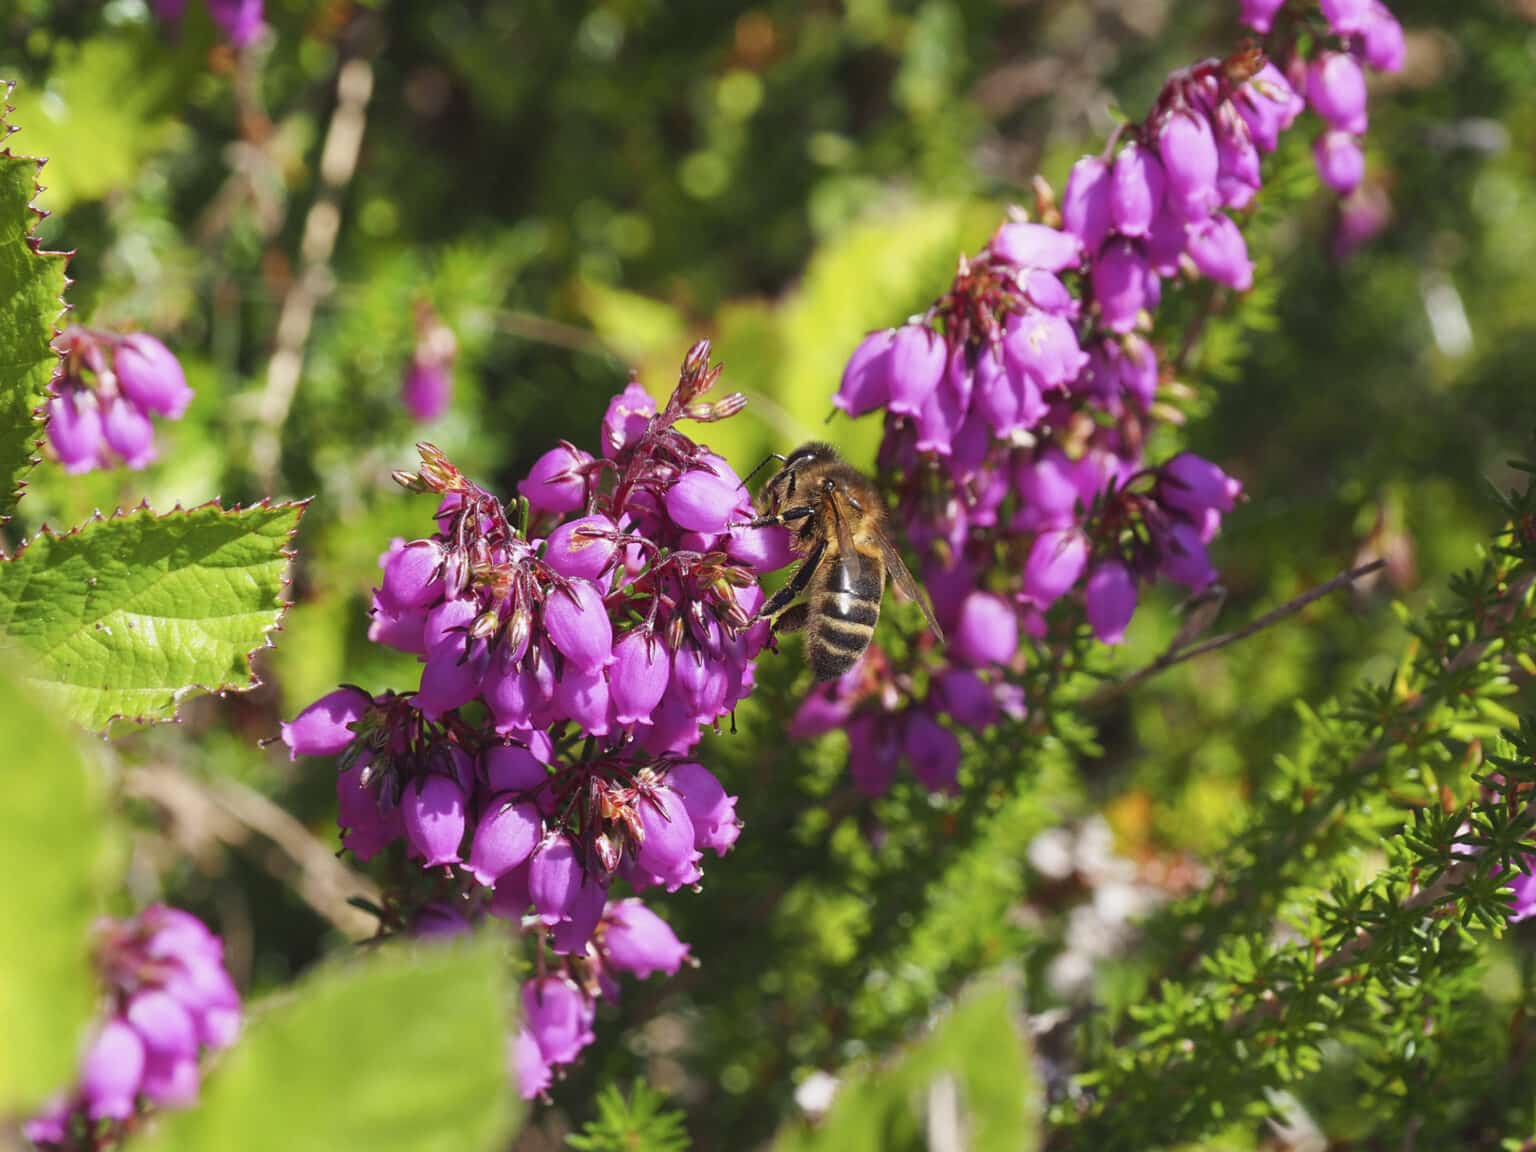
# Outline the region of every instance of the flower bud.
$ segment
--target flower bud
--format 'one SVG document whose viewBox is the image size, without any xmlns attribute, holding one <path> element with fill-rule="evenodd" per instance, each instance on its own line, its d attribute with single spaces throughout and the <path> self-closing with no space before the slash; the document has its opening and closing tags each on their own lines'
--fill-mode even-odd
<svg viewBox="0 0 1536 1152">
<path fill-rule="evenodd" d="M 48 433 L 49 441 L 62 466 L 71 474 L 82 474 L 94 470 L 98 465 L 103 447 L 103 433 L 101 415 L 97 400 L 93 393 L 71 390 L 50 398 L 47 407 L 49 416 Z"/>
<path fill-rule="evenodd" d="M 701 855 L 694 847 L 695 835 L 691 820 L 681 797 L 665 785 L 655 787 L 637 801 L 636 807 L 643 835 L 635 860 L 641 868 L 654 875 L 672 891 L 686 884 L 696 883 L 701 873 L 696 865 Z"/>
<path fill-rule="evenodd" d="M 961 755 L 960 743 L 954 733 L 940 724 L 923 708 L 914 708 L 908 715 L 904 731 L 904 752 L 917 779 L 931 791 L 953 793 L 958 790 L 958 771 Z"/>
<path fill-rule="evenodd" d="M 1147 302 L 1147 280 L 1151 274 L 1142 254 L 1131 241 L 1115 238 L 1106 244 L 1093 266 L 1091 276 L 1094 298 L 1098 302 L 1105 325 L 1115 332 L 1126 333 L 1136 328 L 1141 310 Z"/>
<path fill-rule="evenodd" d="M 131 333 L 118 340 L 113 351 L 113 369 L 120 391 L 140 409 L 177 420 L 183 415 L 193 396 L 179 361 L 162 342 L 147 334 Z"/>
<path fill-rule="evenodd" d="M 552 1078 L 550 1066 L 541 1053 L 537 1042 L 531 1031 L 522 1028 L 517 1034 L 513 1044 L 513 1062 L 518 1078 L 519 1094 L 523 1100 L 533 1100 L 549 1088 Z"/>
<path fill-rule="evenodd" d="M 1090 257 L 1097 253 L 1108 233 L 1111 218 L 1109 198 L 1110 187 L 1109 170 L 1101 159 L 1092 155 L 1082 157 L 1073 167 L 1066 186 L 1061 207 L 1064 228 L 1079 238 Z"/>
<path fill-rule="evenodd" d="M 494 885 L 506 874 L 529 858 L 540 838 L 542 822 L 538 809 L 527 801 L 513 803 L 504 796 L 496 799 L 481 817 L 474 832 L 468 864 L 469 870 L 479 883 L 486 886 Z"/>
<path fill-rule="evenodd" d="M 1365 158 L 1357 138 L 1345 132 L 1329 131 L 1314 141 L 1314 157 L 1319 176 L 1333 191 L 1341 195 L 1347 195 L 1353 192 L 1363 180 L 1365 171 Z"/>
<path fill-rule="evenodd" d="M 1259 34 L 1267 34 L 1272 28 L 1274 16 L 1284 4 L 1286 0 L 1240 0 L 1240 20 Z"/>
<path fill-rule="evenodd" d="M 560 524 L 549 535 L 544 557 L 551 567 L 563 576 L 597 580 L 608 567 L 615 551 L 615 524 L 605 516 L 591 515 Z"/>
<path fill-rule="evenodd" d="M 403 404 L 413 419 L 421 423 L 436 421 L 448 409 L 453 387 L 451 364 L 417 357 L 410 364 L 403 379 L 401 395 Z"/>
<path fill-rule="evenodd" d="M 1242 491 L 1242 485 L 1215 464 L 1189 452 L 1182 452 L 1168 460 L 1159 471 L 1158 499 L 1166 507 L 1194 516 L 1212 508 L 1230 513 Z"/>
<path fill-rule="evenodd" d="M 495 883 L 492 897 L 487 906 L 487 912 L 491 915 L 518 924 L 527 912 L 532 903 L 529 885 L 529 866 L 526 860 L 498 878 Z"/>
<path fill-rule="evenodd" d="M 360 763 L 337 775 L 338 824 L 342 830 L 341 843 L 361 862 L 366 862 L 404 834 L 403 817 L 399 807 L 392 807 L 386 812 L 381 812 L 374 790 L 363 786 L 364 765 Z"/>
<path fill-rule="evenodd" d="M 1400 72 L 1406 60 L 1406 44 L 1401 24 L 1380 0 L 1371 0 L 1369 14 L 1363 27 L 1362 54 L 1367 65 L 1378 71 L 1392 73 Z"/>
<path fill-rule="evenodd" d="M 726 530 L 745 495 L 740 479 L 719 457 L 706 457 L 714 472 L 696 468 L 685 472 L 665 493 L 664 502 L 668 517 L 681 528 L 704 533 L 718 533 Z"/>
<path fill-rule="evenodd" d="M 465 799 L 464 791 L 454 779 L 434 773 L 406 789 L 402 803 L 405 833 L 413 852 L 423 858 L 425 867 L 431 868 L 460 862 L 459 848 L 466 830 Z"/>
<path fill-rule="evenodd" d="M 1205 545 L 1197 528 L 1184 522 L 1174 522 L 1159 541 L 1162 556 L 1158 571 L 1166 578 L 1198 591 L 1215 581 L 1216 573 L 1209 560 Z"/>
<path fill-rule="evenodd" d="M 635 628 L 621 638 L 614 648 L 615 661 L 610 673 L 610 698 L 614 708 L 614 718 L 621 726 L 646 722 L 665 694 L 671 675 L 671 661 L 664 645 L 644 628 Z"/>
<path fill-rule="evenodd" d="M 1202 222 L 1191 226 L 1188 239 L 1188 254 L 1203 276 L 1239 291 L 1249 291 L 1253 282 L 1253 266 L 1247 252 L 1246 243 L 1238 226 L 1228 216 L 1217 214 Z"/>
<path fill-rule="evenodd" d="M 443 596 L 441 573 L 444 556 L 443 548 L 433 540 L 415 540 L 390 553 L 385 560 L 382 590 L 387 602 L 402 608 L 418 608 L 428 606 Z"/>
<path fill-rule="evenodd" d="M 1045 531 L 1036 539 L 1027 559 L 1021 584 L 1022 594 L 1040 609 L 1046 609 L 1074 586 L 1085 568 L 1087 556 L 1086 543 L 1081 533 L 1075 529 Z"/>
<path fill-rule="evenodd" d="M 602 423 L 602 447 L 605 458 L 613 459 L 625 448 L 639 440 L 649 426 L 650 421 L 657 413 L 655 402 L 641 385 L 632 380 L 619 395 L 611 400 Z"/>
<path fill-rule="evenodd" d="M 191 1056 L 175 1057 L 147 1052 L 144 1072 L 139 1090 L 151 1104 L 161 1109 L 179 1109 L 191 1107 L 197 1101 L 201 1080 L 196 1058 Z"/>
<path fill-rule="evenodd" d="M 569 918 L 570 908 L 584 881 L 584 873 L 570 838 L 562 832 L 555 831 L 548 834 L 535 849 L 529 860 L 529 889 L 531 900 L 541 922 L 549 927 Z"/>
<path fill-rule="evenodd" d="M 1364 75 L 1355 59 L 1347 53 L 1325 52 L 1312 60 L 1307 70 L 1307 100 L 1314 110 L 1336 130 L 1357 135 L 1363 134 L 1367 128 L 1367 93 Z"/>
<path fill-rule="evenodd" d="M 975 673 L 964 669 L 952 668 L 940 674 L 936 682 L 936 694 L 945 712 L 961 727 L 980 730 L 997 723 L 999 711 L 993 689 Z"/>
<path fill-rule="evenodd" d="M 887 405 L 890 397 L 890 352 L 895 331 L 888 329 L 871 333 L 858 345 L 845 367 L 839 389 L 833 400 L 834 405 L 850 417 L 857 417 Z"/>
<path fill-rule="evenodd" d="M 530 792 L 548 781 L 548 771 L 529 749 L 510 743 L 492 745 L 483 753 L 481 768 L 487 791 L 492 794 Z"/>
<path fill-rule="evenodd" d="M 1158 148 L 1166 176 L 1168 198 L 1173 209 L 1188 221 L 1202 220 L 1216 210 L 1220 202 L 1217 180 L 1219 173 L 1219 157 L 1214 135 L 1206 117 L 1193 110 L 1180 110 L 1168 115 L 1158 139 Z"/>
<path fill-rule="evenodd" d="M 562 441 L 559 446 L 543 454 L 535 463 L 528 476 L 518 484 L 518 491 L 535 512 L 563 515 L 584 507 L 587 494 L 587 480 L 579 470 L 592 461 L 590 455 Z"/>
<path fill-rule="evenodd" d="M 105 400 L 102 419 L 102 430 L 107 446 L 124 460 L 125 465 L 132 470 L 142 469 L 156 458 L 153 427 L 148 417 L 132 402 L 121 396 Z"/>
<path fill-rule="evenodd" d="M 1082 239 L 1071 231 L 1062 231 L 1039 223 L 1012 221 L 1001 225 L 989 244 L 990 251 L 999 259 L 1021 268 L 1039 268 L 1053 273 L 1077 266 L 1082 257 L 1083 249 Z"/>
<path fill-rule="evenodd" d="M 1234 103 L 1256 146 L 1266 152 L 1275 151 L 1281 133 L 1289 129 L 1304 108 L 1304 103 L 1281 71 L 1272 64 L 1266 64 L 1254 78 L 1240 90 Z"/>
<path fill-rule="evenodd" d="M 672 766 L 667 775 L 667 785 L 681 797 L 693 826 L 695 847 L 701 850 L 709 848 L 722 857 L 739 838 L 740 826 L 735 809 L 737 798 L 727 794 L 717 778 L 700 764 L 687 761 Z"/>
<path fill-rule="evenodd" d="M 91 1120 L 126 1120 L 134 1114 L 134 1097 L 139 1091 L 145 1064 L 145 1048 L 137 1033 L 124 1022 L 113 1018 L 102 1027 L 88 1049 L 81 1069 L 81 1092 L 85 1099 L 87 1114 Z"/>
<path fill-rule="evenodd" d="M 196 1057 L 198 1047 L 196 1028 L 193 1018 L 180 1001 L 163 990 L 151 989 L 136 993 L 127 1005 L 126 1020 L 139 1037 L 147 1053 L 174 1059 Z"/>
<path fill-rule="evenodd" d="M 897 329 L 892 339 L 889 358 L 890 397 L 887 409 L 892 413 L 916 417 L 930 394 L 938 385 L 947 368 L 947 351 L 944 339 L 923 324 L 909 323 Z"/>
<path fill-rule="evenodd" d="M 524 983 L 522 996 L 524 1026 L 532 1035 L 544 1059 L 551 1064 L 566 1064 L 575 1060 L 582 1049 L 595 1039 L 591 1027 L 593 1016 L 590 1003 L 574 982 L 563 976 L 551 975 Z"/>
<path fill-rule="evenodd" d="M 1320 6 L 1323 14 L 1335 34 L 1341 37 L 1353 36 L 1364 30 L 1371 16 L 1371 0 L 1320 0 Z"/>
<path fill-rule="evenodd" d="M 488 662 L 483 652 L 468 658 L 460 653 L 455 653 L 449 645 L 443 645 L 436 654 L 429 653 L 423 666 L 422 675 L 414 703 L 428 720 L 437 720 L 447 713 L 465 705 L 477 696 Z"/>
<path fill-rule="evenodd" d="M 1095 565 L 1089 574 L 1084 591 L 1086 613 L 1089 623 L 1100 642 L 1112 645 L 1122 643 L 1125 630 L 1134 614 L 1137 604 L 1137 591 L 1133 576 L 1124 564 L 1116 560 L 1105 560 Z"/>
<path fill-rule="evenodd" d="M 999 596 L 986 592 L 971 592 L 961 603 L 958 620 L 951 643 L 955 657 L 974 667 L 1005 665 L 1012 661 L 1018 646 L 1018 624 L 1013 608 Z"/>
<path fill-rule="evenodd" d="M 674 976 L 688 955 L 689 947 L 680 942 L 669 925 L 637 899 L 630 898 L 613 904 L 604 915 L 602 943 L 603 956 L 609 967 L 644 979 L 659 971 Z"/>
<path fill-rule="evenodd" d="M 300 756 L 337 756 L 349 746 L 357 735 L 352 727 L 360 722 L 373 706 L 373 698 L 361 689 L 353 687 L 341 687 L 327 694 L 307 707 L 292 721 L 281 724 L 281 740 L 290 748 L 290 760 L 295 761 Z"/>
<path fill-rule="evenodd" d="M 585 670 L 568 666 L 555 684 L 554 707 L 558 714 L 573 721 L 587 734 L 593 736 L 607 735 L 611 729 L 611 697 L 608 683 L 601 668 Z"/>
<path fill-rule="evenodd" d="M 608 666 L 613 660 L 612 626 L 601 593 L 595 585 L 583 579 L 571 579 L 564 589 L 552 589 L 544 605 L 544 624 L 552 643 L 575 669 L 588 672 Z"/>
<path fill-rule="evenodd" d="M 560 955 L 583 955 L 602 918 L 607 901 L 607 887 L 594 876 L 586 875 L 579 883 L 569 903 L 567 916 L 551 928 L 550 937 L 552 951 Z"/>
<path fill-rule="evenodd" d="M 1156 156 L 1133 141 L 1119 151 L 1111 171 L 1109 200 L 1111 219 L 1114 227 L 1120 234 L 1135 238 L 1146 237 L 1163 201 L 1165 181 L 1161 163 Z"/>
</svg>

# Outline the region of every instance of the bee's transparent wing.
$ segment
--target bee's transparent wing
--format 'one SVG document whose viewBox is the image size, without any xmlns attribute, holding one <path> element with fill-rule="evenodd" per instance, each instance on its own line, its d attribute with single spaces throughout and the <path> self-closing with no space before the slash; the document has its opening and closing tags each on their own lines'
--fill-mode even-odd
<svg viewBox="0 0 1536 1152">
<path fill-rule="evenodd" d="M 894 584 L 905 597 L 918 603 L 932 632 L 942 643 L 944 634 L 925 596 L 904 563 L 899 552 L 880 528 L 875 526 L 872 533 L 880 548 L 884 562 Z"/>
</svg>

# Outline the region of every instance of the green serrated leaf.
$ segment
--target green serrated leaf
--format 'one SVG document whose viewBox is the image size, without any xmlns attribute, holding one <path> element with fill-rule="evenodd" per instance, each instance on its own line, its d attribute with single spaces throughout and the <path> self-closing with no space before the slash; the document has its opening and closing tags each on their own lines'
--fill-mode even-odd
<svg viewBox="0 0 1536 1152">
<path fill-rule="evenodd" d="M 35 414 L 45 403 L 47 386 L 58 365 L 58 356 L 51 345 L 57 321 L 63 311 L 62 295 L 65 285 L 65 256 L 38 251 L 31 232 L 38 217 L 31 204 L 38 191 L 37 176 L 41 161 L 0 151 L 0 523 L 9 518 L 15 509 L 21 476 L 30 468 L 42 426 Z M 5 115 L 0 115 L 0 136 L 12 130 Z M 12 86 L 6 85 L 0 101 L 9 96 Z"/>
<path fill-rule="evenodd" d="M 1031 1152 L 1039 1146 L 1041 1102 L 1027 1043 L 1018 1029 L 1014 996 L 1006 981 L 991 980 L 968 992 L 927 1037 L 909 1047 L 898 1059 L 876 1069 L 859 1069 L 843 1077 L 831 1109 L 814 1130 L 798 1124 L 782 1131 L 772 1146 L 775 1152 L 896 1152 L 950 1145 L 950 1141 L 983 1152 Z"/>
<path fill-rule="evenodd" d="M 98 731 L 118 717 L 148 722 L 172 718 L 180 700 L 192 690 L 244 690 L 255 684 L 248 660 L 280 622 L 290 554 L 286 548 L 303 512 L 303 504 L 264 505 L 227 511 L 212 505 L 157 515 L 144 508 L 93 522 L 62 536 L 45 533 L 28 542 L 13 560 L 0 565 L 0 636 L 18 651 L 26 678 L 82 725 Z"/>
<path fill-rule="evenodd" d="M 514 1123 L 516 1102 L 506 1070 L 507 1005 L 503 987 L 503 947 L 485 940 L 442 947 L 389 947 L 363 961 L 333 965 L 309 978 L 293 996 L 255 1015 L 239 1045 L 209 1075 L 203 1102 L 196 1110 L 165 1116 L 158 1131 L 139 1145 L 141 1152 L 219 1149 L 223 1152 L 333 1152 L 363 1148 L 371 1152 L 462 1152 L 503 1147 Z"/>
<path fill-rule="evenodd" d="M 0 671 L 0 731 L 26 744 L 26 755 L 0 757 L 0 788 L 5 796 L 6 831 L 0 838 L 0 870 L 13 879 L 0 920 L 0 1093 L 0 1115 L 26 1111 L 71 1079 L 82 1033 L 95 1009 L 96 994 L 88 942 L 104 884 L 105 809 L 97 782 L 88 767 L 79 735 L 44 706 L 8 662 Z"/>
</svg>

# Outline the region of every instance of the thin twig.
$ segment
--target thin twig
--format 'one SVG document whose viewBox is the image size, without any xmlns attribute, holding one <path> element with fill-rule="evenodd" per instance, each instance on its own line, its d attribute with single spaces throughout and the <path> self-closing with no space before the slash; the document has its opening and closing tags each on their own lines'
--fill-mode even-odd
<svg viewBox="0 0 1536 1152">
<path fill-rule="evenodd" d="M 370 879 L 352 869 L 284 809 L 248 787 L 228 779 L 202 782 L 171 766 L 135 766 L 125 777 L 125 792 L 159 806 L 172 820 L 174 833 L 190 854 L 200 855 L 216 842 L 233 849 L 249 850 L 272 875 L 293 886 L 297 893 L 315 912 L 351 939 L 366 939 L 376 934 L 377 919 L 348 903 L 355 896 L 380 904 L 380 891 Z"/>
<path fill-rule="evenodd" d="M 355 173 L 366 125 L 366 114 L 374 83 L 373 66 L 367 58 L 355 57 L 342 64 L 337 76 L 337 98 L 322 148 L 319 171 L 319 189 L 306 218 L 300 247 L 301 269 L 284 298 L 276 330 L 276 347 L 268 367 L 266 386 L 258 405 L 256 426 L 251 447 L 252 464 L 262 490 L 274 490 L 283 429 L 297 389 L 316 306 L 330 290 L 333 280 L 329 266 L 340 228 L 342 198 Z"/>
<path fill-rule="evenodd" d="M 1087 697 L 1084 707 L 1094 707 L 1115 699 L 1153 676 L 1190 659 L 1218 650 L 1258 633 L 1299 612 L 1310 604 L 1383 568 L 1386 561 L 1377 559 L 1339 574 L 1330 580 L 1309 590 L 1242 627 L 1196 644 L 1170 649 L 1151 663 L 1123 679 L 1107 684 Z"/>
</svg>

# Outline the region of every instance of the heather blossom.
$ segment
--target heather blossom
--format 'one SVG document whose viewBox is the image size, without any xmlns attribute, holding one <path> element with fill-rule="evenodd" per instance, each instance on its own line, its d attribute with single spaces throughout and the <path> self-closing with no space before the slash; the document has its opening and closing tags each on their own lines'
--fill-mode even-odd
<svg viewBox="0 0 1536 1152">
<path fill-rule="evenodd" d="M 448 407 L 452 397 L 453 371 L 457 345 L 453 332 L 438 320 L 429 306 L 423 304 L 418 308 L 416 320 L 417 342 L 402 383 L 402 400 L 412 419 L 422 423 L 431 422 L 441 417 Z"/>
<path fill-rule="evenodd" d="M 769 639 L 757 577 L 791 557 L 784 530 L 741 528 L 753 515 L 750 497 L 729 463 L 677 430 L 679 422 L 723 419 L 741 409 L 740 396 L 702 400 L 719 375 L 704 341 L 688 353 L 677 389 L 662 408 L 633 382 L 613 401 L 602 424 L 600 456 L 563 443 L 538 458 L 510 507 L 466 478 L 438 450 L 423 444 L 420 471 L 396 476 L 404 486 L 440 499 L 431 534 L 394 542 L 382 558 L 370 635 L 377 643 L 419 656 L 422 674 L 415 690 L 374 695 L 346 685 L 317 700 L 282 729 L 292 755 L 335 757 L 342 844 L 362 861 L 394 848 L 452 886 L 456 898 L 417 909 L 403 920 L 417 935 L 452 935 L 488 915 L 520 927 L 540 955 L 540 975 L 525 985 L 523 1028 L 511 1048 L 522 1092 L 534 1097 L 592 1040 L 596 999 L 617 996 L 616 973 L 675 972 L 689 951 L 633 893 L 698 885 L 706 854 L 725 855 L 741 833 L 735 799 L 692 754 L 705 728 L 716 727 L 754 686 L 753 661 Z"/>
<path fill-rule="evenodd" d="M 193 397 L 179 362 L 162 342 L 144 333 L 120 334 L 72 326 L 60 335 L 55 344 L 61 354 L 61 369 L 50 385 L 48 439 L 53 455 L 68 472 L 77 474 L 121 464 L 140 470 L 157 457 L 152 416 L 179 421 Z"/>
<path fill-rule="evenodd" d="M 202 1051 L 224 1049 L 237 1039 L 241 1021 L 241 999 L 224 965 L 222 943 L 198 919 L 178 909 L 156 904 L 130 920 L 103 920 L 96 929 L 96 968 L 105 986 L 105 1016 L 93 1032 L 82 1057 L 78 1083 L 24 1125 L 27 1138 L 40 1147 L 73 1145 L 74 1132 L 124 1124 L 149 1107 L 171 1109 L 188 1107 L 197 1100 L 201 1078 L 199 1058 Z"/>
</svg>

